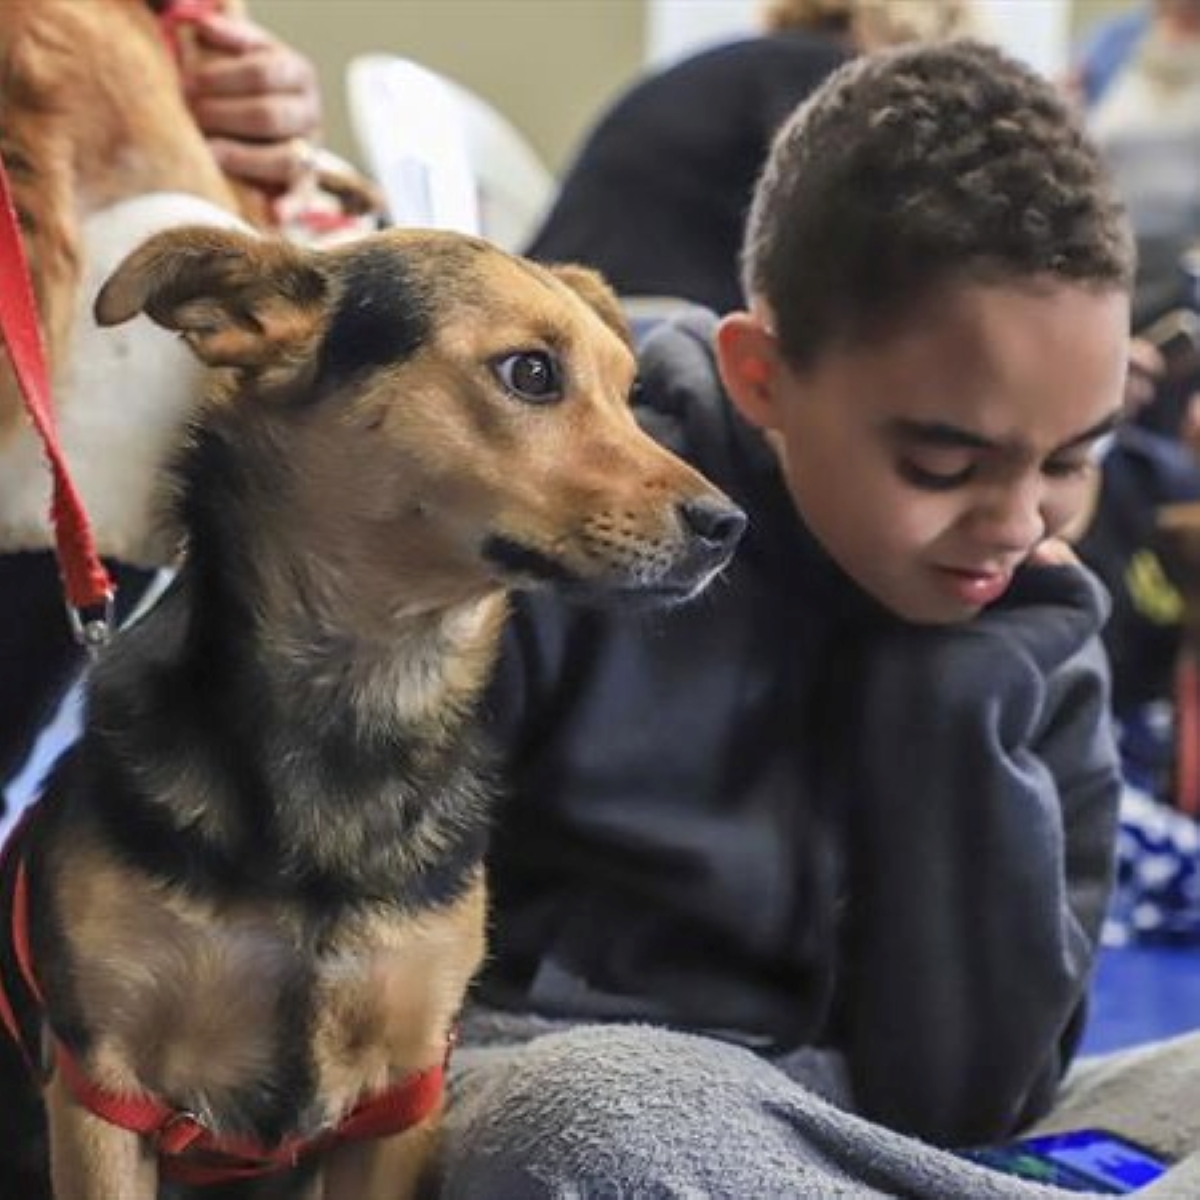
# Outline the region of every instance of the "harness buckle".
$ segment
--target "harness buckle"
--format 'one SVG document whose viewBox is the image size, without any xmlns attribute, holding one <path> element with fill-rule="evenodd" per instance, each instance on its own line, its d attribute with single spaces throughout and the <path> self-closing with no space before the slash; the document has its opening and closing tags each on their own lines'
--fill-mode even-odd
<svg viewBox="0 0 1200 1200">
<path fill-rule="evenodd" d="M 186 1110 L 180 1110 L 173 1113 L 159 1126 L 154 1135 L 155 1146 L 160 1153 L 170 1156 L 181 1155 L 209 1132 L 196 1113 Z"/>
<path fill-rule="evenodd" d="M 115 596 L 110 591 L 101 606 L 78 607 L 68 602 L 66 608 L 68 619 L 75 641 L 86 650 L 89 656 L 95 657 L 111 640 L 115 627 Z"/>
</svg>

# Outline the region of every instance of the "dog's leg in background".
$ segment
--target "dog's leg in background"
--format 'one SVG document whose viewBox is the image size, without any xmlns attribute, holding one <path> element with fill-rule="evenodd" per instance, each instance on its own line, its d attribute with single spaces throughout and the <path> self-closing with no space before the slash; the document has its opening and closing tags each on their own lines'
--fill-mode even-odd
<svg viewBox="0 0 1200 1200">
<path fill-rule="evenodd" d="M 49 1128 L 52 1184 L 55 1200 L 155 1200 L 158 1176 L 156 1157 L 141 1137 L 105 1122 L 80 1107 L 69 1093 L 60 1072 L 55 1072 L 44 1091 Z"/>
<path fill-rule="evenodd" d="M 432 1160 L 437 1138 L 437 1122 L 430 1120 L 399 1135 L 385 1139 L 352 1143 L 341 1146 L 331 1152 L 324 1164 L 324 1189 L 319 1200 L 411 1200 L 421 1194 L 420 1186 Z"/>
</svg>

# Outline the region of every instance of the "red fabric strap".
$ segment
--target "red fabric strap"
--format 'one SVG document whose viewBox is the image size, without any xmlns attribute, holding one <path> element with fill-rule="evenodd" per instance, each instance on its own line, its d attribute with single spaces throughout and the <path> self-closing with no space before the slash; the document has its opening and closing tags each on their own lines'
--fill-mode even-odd
<svg viewBox="0 0 1200 1200">
<path fill-rule="evenodd" d="M 418 1125 L 439 1110 L 444 1090 L 446 1067 L 455 1038 L 452 1031 L 442 1062 L 408 1075 L 393 1086 L 360 1102 L 337 1126 L 308 1138 L 297 1136 L 269 1146 L 247 1137 L 215 1135 L 192 1114 L 176 1109 L 147 1093 L 122 1094 L 96 1084 L 61 1041 L 55 1044 L 56 1064 L 77 1103 L 104 1121 L 151 1139 L 160 1157 L 160 1173 L 165 1180 L 193 1186 L 262 1176 L 289 1168 L 304 1157 L 338 1143 L 390 1136 Z M 38 1006 L 44 1004 L 32 965 L 29 938 L 28 881 L 16 838 L 35 808 L 26 811 L 0 852 L 0 864 L 14 864 L 15 870 L 10 935 L 19 971 Z M 31 1071 L 37 1073 L 37 1048 L 25 1044 L 8 996 L 0 983 L 0 1020 L 22 1052 Z"/>
<path fill-rule="evenodd" d="M 1191 817 L 1200 817 L 1200 656 L 1195 649 L 1185 643 L 1179 654 L 1175 670 L 1175 730 L 1174 735 L 1175 765 L 1174 774 L 1176 806 Z"/>
<path fill-rule="evenodd" d="M 43 1007 L 42 995 L 33 970 L 29 940 L 28 901 L 28 880 L 22 847 L 38 806 L 34 804 L 25 809 L 9 833 L 0 852 L 0 883 L 4 887 L 5 902 L 10 912 L 7 946 L 20 978 L 9 978 L 9 983 L 19 989 L 15 996 L 27 1007 Z M 4 978 L 0 975 L 0 1020 L 20 1052 L 30 1072 L 37 1078 L 41 1069 L 41 1047 L 36 1042 L 36 1032 L 27 1022 L 24 1031 L 18 1017 L 15 997 L 7 992 Z"/>
<path fill-rule="evenodd" d="M 41 438 L 53 478 L 52 518 L 60 570 L 68 602 L 77 610 L 104 609 L 114 593 L 111 581 L 98 556 L 83 505 L 71 479 L 58 442 L 45 355 L 28 266 L 7 174 L 0 162 L 0 303 L 0 329 L 31 420 Z"/>
<path fill-rule="evenodd" d="M 174 1109 L 148 1094 L 120 1094 L 101 1087 L 86 1075 L 64 1045 L 57 1045 L 57 1065 L 78 1104 L 109 1123 L 151 1139 L 159 1152 L 162 1178 L 187 1185 L 201 1185 L 269 1174 L 293 1166 L 303 1157 L 337 1143 L 395 1135 L 418 1124 L 438 1110 L 444 1089 L 445 1067 L 444 1062 L 409 1075 L 393 1087 L 364 1100 L 335 1128 L 309 1138 L 292 1137 L 270 1147 L 247 1137 L 215 1135 L 193 1115 Z"/>
<path fill-rule="evenodd" d="M 28 887 L 23 858 L 18 849 L 21 836 L 29 825 L 33 809 L 32 805 L 23 812 L 0 849 L 0 880 L 7 880 L 10 868 L 13 872 L 14 882 L 10 907 L 10 923 L 8 934 L 16 964 L 26 988 L 40 1005 L 41 1001 L 40 991 L 32 973 L 28 940 Z M 37 1073 L 36 1051 L 22 1034 L 13 1003 L 5 987 L 4 981 L 0 977 L 0 1020 L 12 1041 L 18 1048 L 31 1072 Z"/>
</svg>

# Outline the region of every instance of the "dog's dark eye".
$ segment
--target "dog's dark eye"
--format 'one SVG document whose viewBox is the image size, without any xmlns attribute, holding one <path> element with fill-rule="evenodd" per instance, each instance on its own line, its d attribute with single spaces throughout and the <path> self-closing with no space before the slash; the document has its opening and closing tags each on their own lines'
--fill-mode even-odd
<svg viewBox="0 0 1200 1200">
<path fill-rule="evenodd" d="M 548 353 L 540 351 L 524 351 L 504 356 L 494 362 L 493 368 L 503 386 L 520 399 L 533 403 L 548 403 L 562 398 L 561 373 L 557 360 Z"/>
</svg>

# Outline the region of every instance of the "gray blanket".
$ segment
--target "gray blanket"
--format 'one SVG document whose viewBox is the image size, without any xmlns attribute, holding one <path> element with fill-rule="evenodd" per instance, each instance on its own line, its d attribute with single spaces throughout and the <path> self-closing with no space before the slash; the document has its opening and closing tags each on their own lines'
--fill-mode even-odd
<svg viewBox="0 0 1200 1200">
<path fill-rule="evenodd" d="M 450 1200 L 702 1200 L 765 1200 L 772 1197 L 912 1197 L 924 1200 L 1070 1200 L 1082 1194 L 1029 1183 L 987 1169 L 864 1121 L 845 1110 L 844 1082 L 834 1060 L 815 1053 L 772 1063 L 721 1042 L 642 1027 L 582 1027 L 522 1040 L 551 1027 L 537 1022 L 472 1021 L 455 1069 L 446 1127 L 440 1195 Z M 1150 1200 L 1200 1200 L 1200 1034 L 1082 1065 L 1065 1086 L 1061 1103 L 1038 1131 L 1100 1126 L 1125 1134 L 1178 1161 L 1166 1177 L 1138 1193 Z"/>
</svg>

